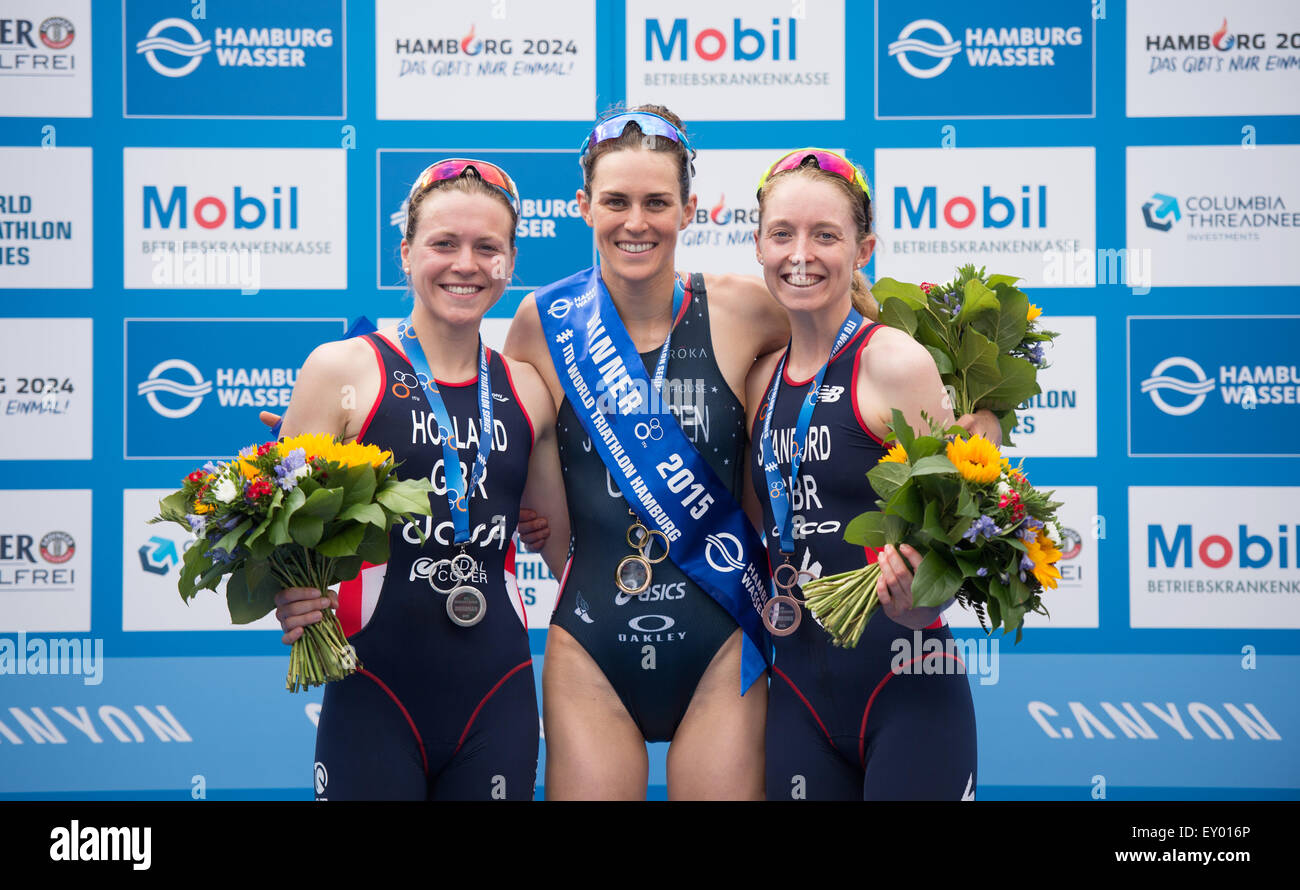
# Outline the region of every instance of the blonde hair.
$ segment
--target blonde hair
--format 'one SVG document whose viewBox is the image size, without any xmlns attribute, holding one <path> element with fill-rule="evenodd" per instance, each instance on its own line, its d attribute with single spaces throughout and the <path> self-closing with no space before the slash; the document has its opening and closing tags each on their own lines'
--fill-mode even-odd
<svg viewBox="0 0 1300 890">
<path fill-rule="evenodd" d="M 824 171 L 811 162 L 794 169 L 781 171 L 769 177 L 758 194 L 759 206 L 759 228 L 761 232 L 764 206 L 774 184 L 792 176 L 799 176 L 819 182 L 824 182 L 841 191 L 848 203 L 859 243 L 871 235 L 871 203 L 869 197 L 865 198 L 858 186 L 836 173 Z M 873 321 L 878 320 L 879 308 L 861 271 L 854 269 L 850 293 L 853 306 L 864 316 Z"/>
</svg>

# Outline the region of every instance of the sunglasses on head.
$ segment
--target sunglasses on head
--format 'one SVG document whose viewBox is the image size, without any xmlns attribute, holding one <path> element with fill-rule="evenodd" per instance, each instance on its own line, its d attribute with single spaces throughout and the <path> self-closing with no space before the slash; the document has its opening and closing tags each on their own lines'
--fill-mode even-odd
<svg viewBox="0 0 1300 890">
<path fill-rule="evenodd" d="M 857 185 L 863 192 L 865 200 L 869 201 L 871 197 L 870 188 L 861 170 L 844 156 L 828 150 L 816 148 L 805 148 L 790 152 L 778 159 L 763 175 L 758 184 L 758 192 L 761 196 L 762 190 L 771 177 L 780 172 L 797 169 L 809 163 L 816 165 L 821 170 L 839 175 L 850 182 Z"/>
<path fill-rule="evenodd" d="M 617 114 L 597 123 L 580 147 L 579 152 L 580 166 L 584 162 L 591 147 L 601 142 L 621 137 L 629 123 L 636 123 L 642 134 L 648 136 L 660 136 L 676 142 L 684 147 L 693 161 L 696 154 L 684 133 L 675 125 L 664 117 L 650 112 L 635 111 Z"/>
<path fill-rule="evenodd" d="M 459 178 L 472 169 L 482 181 L 496 187 L 506 194 L 517 214 L 520 210 L 520 198 L 516 185 L 510 176 L 499 166 L 482 160 L 459 158 L 439 160 L 425 168 L 416 179 L 408 195 L 408 202 L 416 195 L 438 182 Z"/>
</svg>

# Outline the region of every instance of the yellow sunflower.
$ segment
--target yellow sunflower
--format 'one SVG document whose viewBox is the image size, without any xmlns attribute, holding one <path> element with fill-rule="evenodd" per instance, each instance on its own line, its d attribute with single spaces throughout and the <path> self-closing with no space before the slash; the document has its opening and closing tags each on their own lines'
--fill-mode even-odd
<svg viewBox="0 0 1300 890">
<path fill-rule="evenodd" d="M 957 467 L 963 478 L 971 482 L 984 483 L 996 482 L 1002 470 L 1002 458 L 997 448 L 980 434 L 969 438 L 956 438 L 949 442 L 946 449 L 947 458 Z"/>
<path fill-rule="evenodd" d="M 1054 564 L 1060 560 L 1062 553 L 1050 540 L 1039 531 L 1035 540 L 1027 544 L 1027 554 L 1034 563 L 1032 573 L 1045 588 L 1056 589 L 1057 581 L 1061 579 L 1061 573 Z"/>
<path fill-rule="evenodd" d="M 285 455 L 294 450 L 300 448 L 304 449 L 306 460 L 309 461 L 322 456 L 335 445 L 334 437 L 325 434 L 313 433 L 306 433 L 283 440 L 280 444 L 280 454 Z"/>
<path fill-rule="evenodd" d="M 194 503 L 193 510 L 194 514 L 201 515 L 213 512 L 214 507 L 201 503 L 197 498 Z"/>
<path fill-rule="evenodd" d="M 1027 311 L 1027 322 L 1031 322 L 1041 315 L 1042 309 L 1031 303 Z"/>
<path fill-rule="evenodd" d="M 252 461 L 242 457 L 239 461 L 239 467 L 242 477 L 247 480 L 251 480 L 257 478 L 260 472 L 256 464 Z"/>
<path fill-rule="evenodd" d="M 908 462 L 907 454 L 902 445 L 896 443 L 877 463 L 891 462 L 904 463 Z"/>
</svg>

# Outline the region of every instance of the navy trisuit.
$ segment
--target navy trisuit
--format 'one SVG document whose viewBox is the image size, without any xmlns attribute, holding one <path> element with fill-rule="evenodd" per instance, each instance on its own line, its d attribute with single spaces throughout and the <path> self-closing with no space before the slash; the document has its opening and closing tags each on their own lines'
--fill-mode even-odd
<svg viewBox="0 0 1300 890">
<path fill-rule="evenodd" d="M 738 628 L 736 621 L 668 558 L 654 565 L 651 587 L 639 595 L 622 595 L 615 583 L 615 570 L 620 560 L 633 552 L 624 539 L 631 520 L 626 502 L 567 399 L 558 412 L 558 439 L 575 550 L 550 623 L 570 633 L 595 660 L 647 741 L 670 741 L 691 701 L 695 688 L 717 651 Z M 710 330 L 707 296 L 702 274 L 689 275 L 686 298 L 673 333 L 661 400 L 677 419 L 685 435 L 737 500 L 744 480 L 744 410 L 717 366 Z M 661 349 L 640 354 L 648 374 L 652 374 Z"/>
<path fill-rule="evenodd" d="M 517 593 L 507 587 L 506 573 L 533 441 L 533 428 L 500 355 L 489 352 L 494 431 L 486 472 L 469 502 L 470 554 L 479 562 L 480 574 L 473 582 L 487 598 L 486 616 L 475 627 L 459 627 L 445 612 L 446 595 L 432 587 L 454 587 L 441 561 L 455 555 L 438 425 L 407 359 L 381 334 L 367 335 L 384 383 L 357 440 L 394 452 L 400 478 L 430 478 L 433 517 L 423 518 L 429 541 L 422 547 L 412 529 L 395 526 L 390 535 L 391 556 L 386 566 L 367 566 L 358 578 L 341 586 L 339 617 L 363 667 L 355 674 L 326 686 L 317 734 L 316 797 L 330 799 L 533 799 L 538 754 L 539 719 L 529 642 Z M 468 481 L 480 437 L 476 377 L 463 383 L 438 382 Z"/>
<path fill-rule="evenodd" d="M 774 638 L 776 650 L 766 722 L 766 789 L 769 800 L 956 799 L 973 796 L 976 781 L 976 739 L 973 703 L 963 665 L 948 656 L 917 656 L 906 671 L 891 672 L 898 639 L 915 649 L 913 632 L 889 618 L 881 608 L 872 617 L 855 649 L 838 648 L 806 609 L 794 635 Z M 876 496 L 864 474 L 888 451 L 857 414 L 855 383 L 862 354 L 879 325 L 869 325 L 852 338 L 830 361 L 811 421 L 793 497 L 794 567 L 820 577 L 862 567 L 875 555 L 843 540 L 844 527 L 854 516 L 875 508 Z M 781 474 L 789 485 L 791 449 L 798 413 L 812 380 L 793 381 L 784 372 L 770 427 Z M 764 409 L 760 408 L 752 432 L 751 477 L 762 502 L 770 564 L 774 569 L 783 562 L 759 446 Z M 922 639 L 951 640 L 949 627 L 940 619 L 922 632 Z"/>
</svg>

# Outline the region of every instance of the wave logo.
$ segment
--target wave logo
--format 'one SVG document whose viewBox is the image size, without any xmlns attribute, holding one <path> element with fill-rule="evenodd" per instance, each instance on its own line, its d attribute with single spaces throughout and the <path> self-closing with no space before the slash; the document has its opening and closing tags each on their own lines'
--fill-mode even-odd
<svg viewBox="0 0 1300 890">
<path fill-rule="evenodd" d="M 460 47 L 463 54 L 471 56 L 479 54 L 483 48 L 483 41 L 475 39 L 475 25 L 472 23 L 468 34 L 460 40 Z"/>
<path fill-rule="evenodd" d="M 1181 221 L 1181 212 L 1177 198 L 1160 193 L 1154 193 L 1150 199 L 1141 206 L 1145 225 L 1149 228 L 1161 231 L 1169 231 L 1175 221 Z"/>
<path fill-rule="evenodd" d="M 214 389 L 212 382 L 204 380 L 201 373 L 193 364 L 181 359 L 170 359 L 161 362 L 152 369 L 146 379 L 137 385 L 137 395 L 144 395 L 151 408 L 161 416 L 173 419 L 184 418 L 194 413 L 202 403 L 204 397 Z M 168 408 L 158 397 L 159 392 L 167 393 L 188 400 L 180 408 Z M 162 376 L 169 371 L 180 371 L 190 382 L 182 382 L 174 378 Z"/>
<path fill-rule="evenodd" d="M 1140 391 L 1148 394 L 1157 408 L 1164 413 L 1175 416 L 1183 416 L 1194 412 L 1204 403 L 1206 396 L 1215 386 L 1215 382 L 1207 377 L 1201 367 L 1193 360 L 1180 356 L 1173 356 L 1162 361 L 1153 368 L 1150 376 L 1140 383 Z M 1192 397 L 1191 401 L 1183 405 L 1172 405 L 1161 396 L 1162 390 L 1170 390 Z M 1165 373 L 1172 368 L 1183 368 L 1191 374 L 1191 380 L 1178 376 L 1172 376 Z"/>
<path fill-rule="evenodd" d="M 962 46 L 941 22 L 928 19 L 912 21 L 900 31 L 898 38 L 888 45 L 888 54 L 896 58 L 901 68 L 908 74 L 916 78 L 929 79 L 939 76 L 951 65 L 953 57 L 961 51 Z M 932 67 L 917 67 L 907 55 L 912 52 L 940 60 Z M 918 31 L 931 31 L 938 37 L 938 42 L 929 42 L 912 36 Z"/>
<path fill-rule="evenodd" d="M 212 49 L 211 41 L 204 39 L 198 30 L 188 21 L 178 18 L 168 18 L 159 21 L 149 29 L 145 38 L 136 43 L 136 52 L 143 55 L 151 68 L 160 75 L 173 78 L 183 77 L 191 73 L 202 62 L 202 57 Z M 160 52 L 167 58 L 177 57 L 189 60 L 175 68 L 164 63 L 159 57 Z M 162 35 L 168 29 L 179 29 L 190 41 L 185 42 Z"/>
<path fill-rule="evenodd" d="M 709 534 L 706 539 L 706 558 L 709 564 L 718 572 L 725 573 L 742 570 L 746 565 L 741 558 L 743 554 L 743 547 L 737 538 L 729 533 Z"/>
<path fill-rule="evenodd" d="M 1211 41 L 1213 45 L 1217 50 L 1224 51 L 1230 50 L 1235 44 L 1234 36 L 1227 34 L 1228 28 L 1225 17 L 1222 22 L 1221 27 L 1213 33 Z"/>
</svg>

